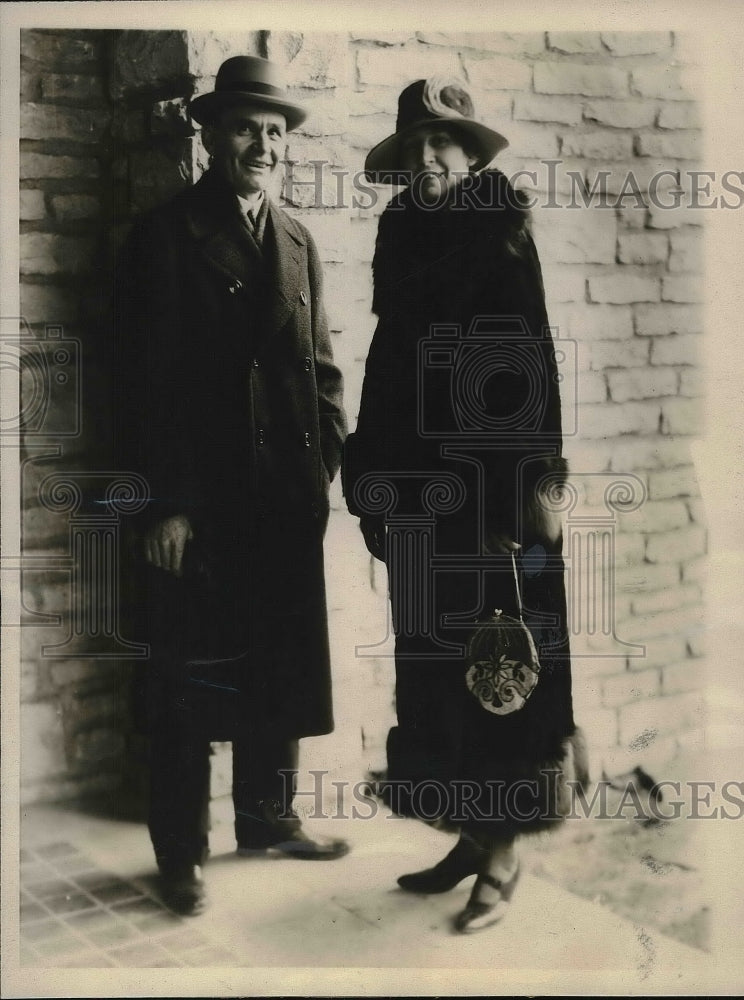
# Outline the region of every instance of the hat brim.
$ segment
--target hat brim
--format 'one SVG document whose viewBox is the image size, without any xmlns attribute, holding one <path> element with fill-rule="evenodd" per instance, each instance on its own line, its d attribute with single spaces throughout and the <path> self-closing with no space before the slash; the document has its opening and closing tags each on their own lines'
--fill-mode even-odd
<svg viewBox="0 0 744 1000">
<path fill-rule="evenodd" d="M 196 122 L 202 125 L 212 124 L 221 111 L 226 108 L 246 105 L 262 108 L 281 113 L 286 119 L 287 131 L 292 131 L 307 119 L 307 111 L 300 106 L 272 96 L 260 94 L 253 94 L 243 91 L 220 91 L 205 94 L 195 98 L 190 102 L 189 113 Z"/>
<path fill-rule="evenodd" d="M 401 183 L 400 179 L 396 180 L 405 171 L 402 165 L 401 148 L 402 141 L 413 132 L 422 126 L 442 125 L 452 127 L 467 134 L 477 145 L 477 159 L 472 168 L 477 171 L 487 166 L 498 153 L 509 145 L 508 140 L 500 134 L 480 123 L 471 119 L 461 118 L 430 118 L 416 121 L 378 143 L 368 154 L 365 160 L 365 178 L 372 183 Z"/>
</svg>

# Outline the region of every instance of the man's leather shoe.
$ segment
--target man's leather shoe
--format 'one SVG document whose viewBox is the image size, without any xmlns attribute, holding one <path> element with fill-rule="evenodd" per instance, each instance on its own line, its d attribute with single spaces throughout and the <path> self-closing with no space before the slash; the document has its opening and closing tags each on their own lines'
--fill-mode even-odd
<svg viewBox="0 0 744 1000">
<path fill-rule="evenodd" d="M 206 889 L 203 881 L 200 867 L 195 865 L 188 865 L 169 868 L 161 868 L 161 893 L 164 903 L 174 912 L 183 916 L 193 916 L 203 912 L 207 905 Z"/>
<path fill-rule="evenodd" d="M 241 818 L 241 834 L 239 838 L 237 852 L 241 856 L 251 856 L 273 848 L 290 857 L 302 860 L 334 860 L 344 856 L 349 852 L 349 844 L 342 839 L 322 837 L 311 838 L 303 831 L 300 819 L 292 809 L 285 809 L 278 800 L 262 800 L 250 816 L 243 814 Z"/>
</svg>

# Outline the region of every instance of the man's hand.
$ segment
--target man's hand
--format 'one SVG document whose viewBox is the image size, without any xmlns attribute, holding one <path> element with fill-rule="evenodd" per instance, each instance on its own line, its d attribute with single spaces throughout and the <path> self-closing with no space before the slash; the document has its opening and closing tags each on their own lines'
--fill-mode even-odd
<svg viewBox="0 0 744 1000">
<path fill-rule="evenodd" d="M 150 564 L 179 576 L 182 571 L 182 562 L 186 542 L 194 537 L 188 517 L 178 515 L 166 519 L 158 523 L 149 531 L 144 540 L 145 558 Z"/>
<path fill-rule="evenodd" d="M 376 558 L 385 562 L 386 548 L 386 527 L 384 518 L 367 515 L 360 517 L 360 526 L 368 551 Z"/>
</svg>

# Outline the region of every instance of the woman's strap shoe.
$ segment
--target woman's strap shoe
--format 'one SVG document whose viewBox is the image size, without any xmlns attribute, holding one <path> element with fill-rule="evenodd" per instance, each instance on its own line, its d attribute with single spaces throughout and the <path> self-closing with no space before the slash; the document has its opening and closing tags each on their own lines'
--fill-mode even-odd
<svg viewBox="0 0 744 1000">
<path fill-rule="evenodd" d="M 473 843 L 461 839 L 442 861 L 430 868 L 417 872 L 403 875 L 398 878 L 398 885 L 406 891 L 423 894 L 435 894 L 449 891 L 465 878 L 477 873 L 487 855 L 485 851 Z"/>
<path fill-rule="evenodd" d="M 487 928 L 499 922 L 506 914 L 520 875 L 520 867 L 518 862 L 514 872 L 505 882 L 486 874 L 479 875 L 465 909 L 458 914 L 454 922 L 456 931 L 463 933 L 473 933 Z M 490 903 L 482 898 L 484 895 L 492 897 Z"/>
</svg>

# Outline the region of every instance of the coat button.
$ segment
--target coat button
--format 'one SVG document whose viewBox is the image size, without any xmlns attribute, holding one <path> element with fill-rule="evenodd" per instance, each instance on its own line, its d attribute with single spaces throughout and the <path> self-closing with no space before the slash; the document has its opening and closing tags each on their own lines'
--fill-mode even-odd
<svg viewBox="0 0 744 1000">
<path fill-rule="evenodd" d="M 309 448 L 311 445 L 311 437 L 310 432 L 305 432 L 304 438 L 305 444 L 305 446 Z"/>
<path fill-rule="evenodd" d="M 255 369 L 259 368 L 259 361 L 257 358 L 253 358 L 252 363 L 252 367 Z"/>
<path fill-rule="evenodd" d="M 237 279 L 234 283 L 229 286 L 229 290 L 231 294 L 234 294 L 242 289 L 242 283 Z"/>
<path fill-rule="evenodd" d="M 312 367 L 312 359 L 309 357 L 305 357 L 304 362 L 304 370 L 307 372 L 311 371 Z"/>
<path fill-rule="evenodd" d="M 263 446 L 265 442 L 265 433 L 263 428 L 259 428 L 257 433 L 258 443 L 259 446 Z"/>
<path fill-rule="evenodd" d="M 300 300 L 303 305 L 306 305 L 308 300 L 306 292 L 303 289 L 300 293 Z"/>
</svg>

